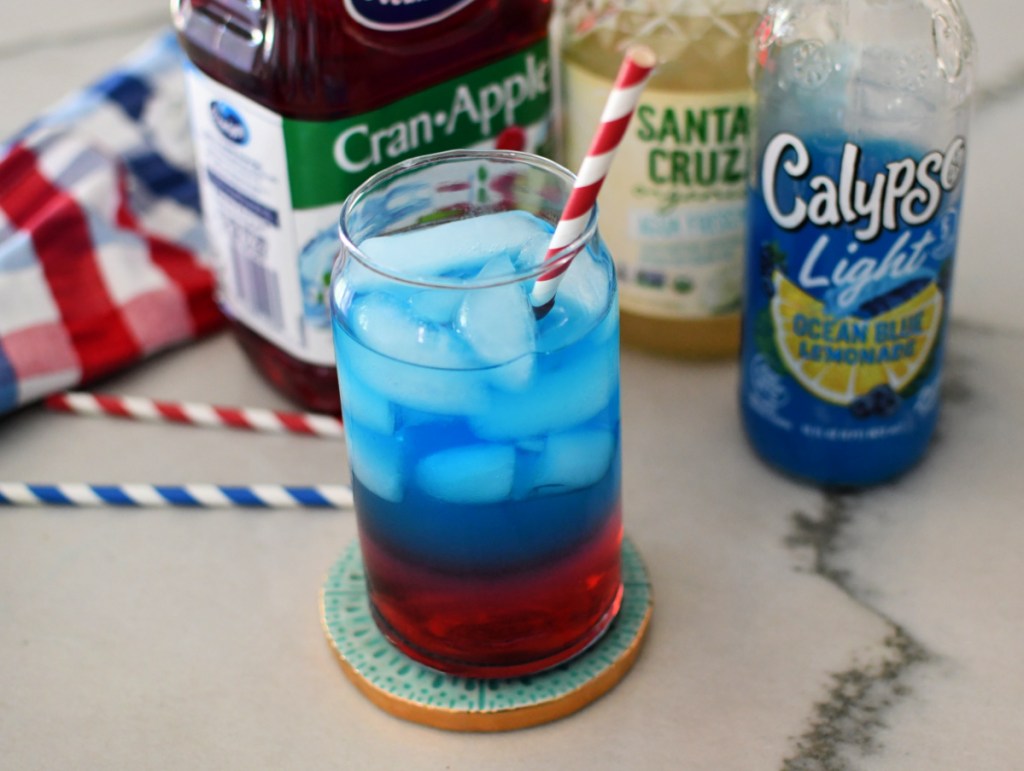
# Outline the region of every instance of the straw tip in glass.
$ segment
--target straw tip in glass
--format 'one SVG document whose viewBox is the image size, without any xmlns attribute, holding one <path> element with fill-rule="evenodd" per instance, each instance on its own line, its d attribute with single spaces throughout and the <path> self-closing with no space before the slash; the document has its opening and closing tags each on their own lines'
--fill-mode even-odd
<svg viewBox="0 0 1024 771">
<path fill-rule="evenodd" d="M 541 320 L 548 314 L 553 307 L 556 300 L 553 297 L 541 305 L 533 307 L 533 312 L 536 320 Z"/>
</svg>

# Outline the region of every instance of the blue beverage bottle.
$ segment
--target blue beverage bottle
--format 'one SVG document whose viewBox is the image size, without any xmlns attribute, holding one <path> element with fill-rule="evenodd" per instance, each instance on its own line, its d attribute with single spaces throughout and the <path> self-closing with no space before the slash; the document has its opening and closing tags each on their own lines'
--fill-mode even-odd
<svg viewBox="0 0 1024 771">
<path fill-rule="evenodd" d="M 759 30 L 754 62 L 757 122 L 749 206 L 740 392 L 742 421 L 753 448 L 769 463 L 794 476 L 825 485 L 861 486 L 879 483 L 903 473 L 924 455 L 934 430 L 940 407 L 940 380 L 961 201 L 972 78 L 972 38 L 955 0 L 898 0 L 882 5 L 859 0 L 819 3 L 783 0 L 770 4 Z M 822 19 L 828 19 L 840 33 L 822 38 Z"/>
</svg>

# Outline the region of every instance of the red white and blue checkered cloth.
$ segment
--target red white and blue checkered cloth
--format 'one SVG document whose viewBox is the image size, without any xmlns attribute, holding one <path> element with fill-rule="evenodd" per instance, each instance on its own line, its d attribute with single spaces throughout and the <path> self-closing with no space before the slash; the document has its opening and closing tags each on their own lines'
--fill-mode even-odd
<svg viewBox="0 0 1024 771">
<path fill-rule="evenodd" d="M 0 146 L 0 415 L 56 391 L 91 382 L 164 349 L 212 331 L 224 322 L 214 301 L 214 276 L 202 256 L 206 246 L 200 218 L 184 89 L 183 56 L 170 32 L 161 35 L 99 82 L 71 96 Z"/>
</svg>

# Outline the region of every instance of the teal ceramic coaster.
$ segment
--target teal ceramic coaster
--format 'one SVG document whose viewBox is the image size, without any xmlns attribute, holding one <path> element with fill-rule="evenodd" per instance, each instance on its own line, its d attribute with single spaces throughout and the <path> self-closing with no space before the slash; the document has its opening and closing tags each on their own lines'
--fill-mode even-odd
<svg viewBox="0 0 1024 771">
<path fill-rule="evenodd" d="M 504 679 L 463 678 L 442 674 L 409 658 L 388 642 L 371 618 L 358 542 L 353 541 L 330 570 L 321 592 L 321 617 L 328 639 L 347 675 L 368 699 L 389 713 L 408 720 L 450 730 L 475 731 L 501 731 L 545 723 L 577 711 L 607 692 L 627 673 L 637 656 L 652 613 L 652 594 L 646 568 L 629 538 L 623 541 L 622 562 L 624 593 L 619 615 L 597 643 L 575 659 L 534 676 Z"/>
</svg>

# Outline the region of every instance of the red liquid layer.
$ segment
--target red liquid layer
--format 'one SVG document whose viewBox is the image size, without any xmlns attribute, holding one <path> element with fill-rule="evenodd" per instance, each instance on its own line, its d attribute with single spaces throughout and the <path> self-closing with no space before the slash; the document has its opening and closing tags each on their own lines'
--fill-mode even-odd
<svg viewBox="0 0 1024 771">
<path fill-rule="evenodd" d="M 535 673 L 568 660 L 594 643 L 614 620 L 621 603 L 620 551 L 622 534 L 621 511 L 617 512 L 594 538 L 563 557 L 513 573 L 497 574 L 457 574 L 419 566 L 386 551 L 361 532 L 362 553 L 368 579 L 370 602 L 377 623 L 391 642 L 412 658 L 438 670 L 465 677 L 513 677 Z"/>
</svg>

